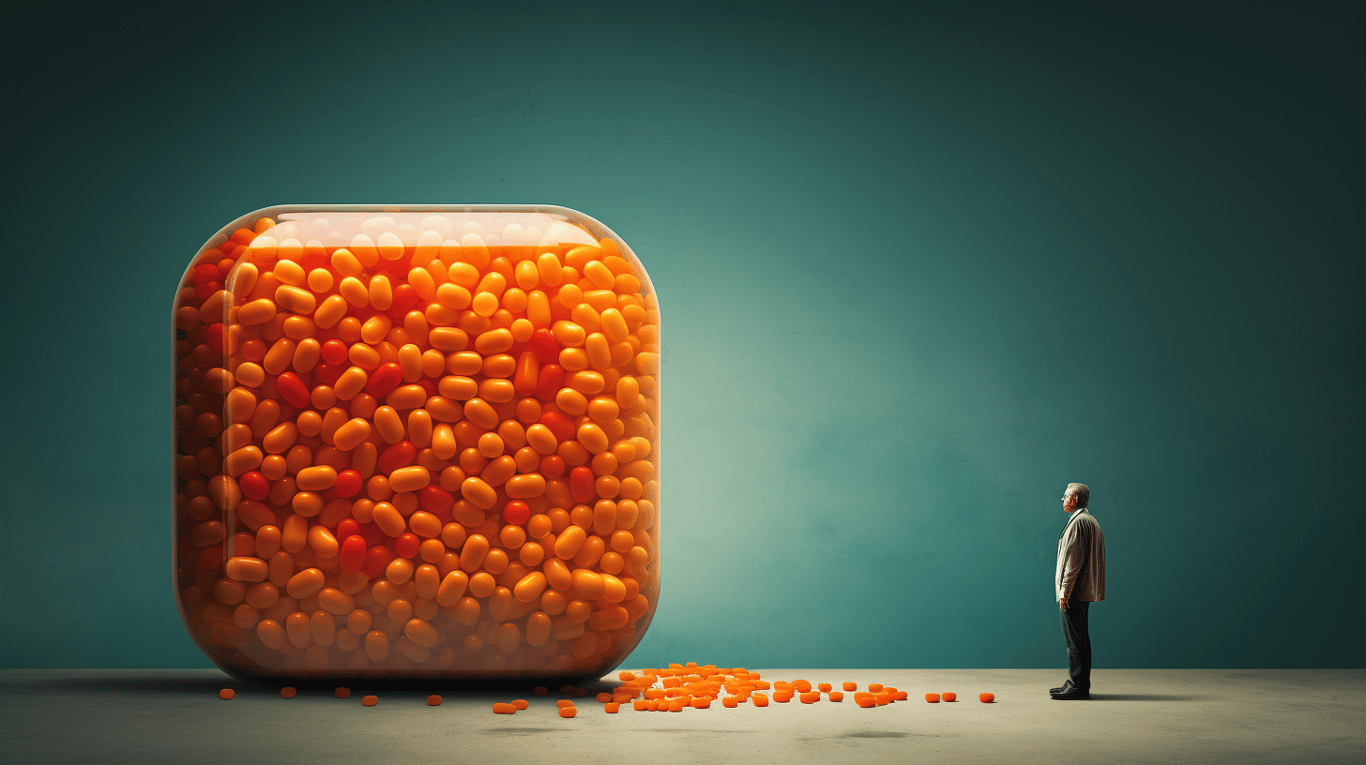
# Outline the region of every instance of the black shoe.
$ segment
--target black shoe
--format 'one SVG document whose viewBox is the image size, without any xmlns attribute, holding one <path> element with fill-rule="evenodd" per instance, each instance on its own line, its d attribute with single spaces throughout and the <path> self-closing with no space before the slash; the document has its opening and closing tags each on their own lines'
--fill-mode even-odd
<svg viewBox="0 0 1366 765">
<path fill-rule="evenodd" d="M 1051 694 L 1051 698 L 1055 700 L 1081 700 L 1090 699 L 1089 689 L 1081 689 L 1073 687 L 1066 692 Z"/>
<path fill-rule="evenodd" d="M 1070 679 L 1065 681 L 1064 685 L 1060 687 L 1050 689 L 1050 694 L 1056 694 L 1065 693 L 1071 690 L 1074 686 Z"/>
</svg>

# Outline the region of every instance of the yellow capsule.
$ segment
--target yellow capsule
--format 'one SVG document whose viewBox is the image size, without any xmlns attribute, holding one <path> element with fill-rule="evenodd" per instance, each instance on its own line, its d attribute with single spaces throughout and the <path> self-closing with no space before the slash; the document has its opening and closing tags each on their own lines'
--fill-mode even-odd
<svg viewBox="0 0 1366 765">
<path fill-rule="evenodd" d="M 636 354 L 635 363 L 636 369 L 642 374 L 656 375 L 659 370 L 659 354 L 655 352 L 643 352 Z"/>
<path fill-rule="evenodd" d="M 540 571 L 532 571 L 518 580 L 513 589 L 513 594 L 517 601 L 524 603 L 530 603 L 538 600 L 546 589 L 548 584 L 545 574 Z"/>
<path fill-rule="evenodd" d="M 560 366 L 567 371 L 573 372 L 587 369 L 590 365 L 589 358 L 584 349 L 580 348 L 563 348 L 559 355 Z"/>
<path fill-rule="evenodd" d="M 357 417 L 346 422 L 334 433 L 333 444 L 338 450 L 349 451 L 355 448 L 369 437 L 371 428 L 370 422 L 363 418 Z"/>
<path fill-rule="evenodd" d="M 548 297 L 543 291 L 533 290 L 528 294 L 526 311 L 528 320 L 532 325 L 534 329 L 547 328 L 551 326 L 553 319 Z"/>
<path fill-rule="evenodd" d="M 512 401 L 516 396 L 514 384 L 509 379 L 484 379 L 479 385 L 479 397 L 494 403 L 506 403 Z"/>
<path fill-rule="evenodd" d="M 475 339 L 475 347 L 478 352 L 485 355 L 504 353 L 512 347 L 515 341 L 509 329 L 494 329 L 482 333 Z"/>
<path fill-rule="evenodd" d="M 478 450 L 487 458 L 492 459 L 502 455 L 504 450 L 504 443 L 502 438 L 497 433 L 491 432 L 480 435 L 477 445 Z"/>
<path fill-rule="evenodd" d="M 238 309 L 238 321 L 244 325 L 253 326 L 264 324 L 275 318 L 277 312 L 275 303 L 266 297 L 251 301 Z"/>
<path fill-rule="evenodd" d="M 337 556 L 339 552 L 339 543 L 329 529 L 321 525 L 311 526 L 308 532 L 308 545 L 319 559 L 327 559 Z"/>
<path fill-rule="evenodd" d="M 367 319 L 361 327 L 361 338 L 366 344 L 376 345 L 385 339 L 392 326 L 392 322 L 388 316 L 380 314 Z"/>
<path fill-rule="evenodd" d="M 603 396 L 592 399 L 587 405 L 587 413 L 598 425 L 604 425 L 616 419 L 620 413 L 620 408 L 618 404 L 613 398 Z"/>
<path fill-rule="evenodd" d="M 514 279 L 519 288 L 523 290 L 530 290 L 535 287 L 540 279 L 540 274 L 536 263 L 529 260 L 525 260 L 518 263 L 514 270 Z"/>
<path fill-rule="evenodd" d="M 407 382 L 415 382 L 421 379 L 423 374 L 422 363 L 422 350 L 415 344 L 409 343 L 400 347 L 398 353 L 399 357 L 398 362 L 403 371 L 403 379 Z"/>
<path fill-rule="evenodd" d="M 545 560 L 543 570 L 550 587 L 557 591 L 567 590 L 572 584 L 572 578 L 569 568 L 560 557 L 552 557 Z M 546 602 L 544 593 L 542 603 Z"/>
<path fill-rule="evenodd" d="M 267 373 L 277 375 L 285 371 L 292 362 L 295 346 L 294 340 L 286 338 L 280 338 L 275 342 L 262 360 L 262 365 Z"/>
<path fill-rule="evenodd" d="M 321 294 L 327 292 L 332 288 L 334 281 L 332 274 L 328 270 L 321 268 L 316 268 L 309 272 L 307 279 L 307 285 L 309 289 L 315 293 Z"/>
<path fill-rule="evenodd" d="M 636 405 L 639 394 L 639 385 L 637 380 L 631 376 L 622 376 L 617 382 L 615 392 L 617 401 L 620 407 L 627 410 L 633 409 Z"/>
<path fill-rule="evenodd" d="M 598 331 L 601 325 L 599 313 L 593 307 L 586 303 L 582 303 L 571 310 L 571 318 L 573 322 L 583 327 L 586 332 L 590 333 Z"/>
<path fill-rule="evenodd" d="M 387 634 L 379 630 L 372 630 L 365 635 L 365 646 L 366 656 L 371 660 L 375 662 L 381 662 L 388 658 L 390 647 Z"/>
<path fill-rule="evenodd" d="M 618 295 L 610 290 L 589 290 L 584 293 L 584 301 L 596 311 L 601 312 L 616 305 Z"/>
<path fill-rule="evenodd" d="M 373 415 L 374 426 L 385 441 L 390 444 L 395 444 L 402 440 L 405 433 L 403 422 L 394 408 L 386 405 L 377 408 Z"/>
<path fill-rule="evenodd" d="M 556 297 L 563 307 L 571 309 L 583 302 L 583 290 L 575 284 L 571 283 L 566 283 L 560 289 Z M 572 269 L 565 269 L 571 272 Z"/>
<path fill-rule="evenodd" d="M 249 422 L 254 414 L 257 403 L 256 395 L 242 387 L 235 387 L 226 395 L 225 408 L 229 421 L 236 423 L 242 423 Z"/>
<path fill-rule="evenodd" d="M 511 355 L 503 353 L 489 355 L 483 359 L 482 373 L 485 377 L 504 378 L 511 378 L 516 371 L 517 360 Z"/>
<path fill-rule="evenodd" d="M 394 232 L 387 231 L 380 234 L 376 242 L 375 248 L 379 256 L 385 260 L 391 261 L 400 259 L 404 253 L 404 245 L 398 236 Z"/>
<path fill-rule="evenodd" d="M 355 611 L 355 599 L 350 595 L 336 588 L 330 587 L 325 587 L 317 593 L 318 605 L 324 610 L 338 616 L 347 616 Z"/>
<path fill-rule="evenodd" d="M 396 537 L 403 533 L 406 527 L 406 520 L 391 503 L 382 501 L 375 503 L 373 513 L 373 522 L 390 537 Z"/>
<path fill-rule="evenodd" d="M 314 320 L 317 326 L 323 329 L 330 329 L 345 317 L 347 309 L 347 301 L 339 295 L 331 295 L 323 300 L 314 313 Z"/>
<path fill-rule="evenodd" d="M 464 416 L 463 408 L 458 402 L 441 396 L 431 396 L 425 403 L 425 407 L 434 419 L 446 423 L 455 423 L 461 420 Z"/>
<path fill-rule="evenodd" d="M 465 402 L 463 409 L 464 417 L 476 425 L 487 430 L 492 430 L 497 427 L 499 420 L 498 415 L 494 408 L 482 399 L 475 397 Z"/>
<path fill-rule="evenodd" d="M 563 267 L 560 260 L 556 254 L 549 252 L 541 254 L 537 259 L 536 266 L 540 280 L 548 287 L 553 288 L 559 286 L 563 279 Z"/>
<path fill-rule="evenodd" d="M 335 484 L 337 473 L 333 467 L 326 465 L 319 465 L 303 468 L 298 472 L 296 480 L 298 489 L 305 491 L 323 491 L 330 488 Z"/>
<path fill-rule="evenodd" d="M 555 404 L 565 414 L 577 417 L 586 413 L 588 405 L 588 400 L 583 394 L 572 388 L 563 388 L 556 393 Z"/>
<path fill-rule="evenodd" d="M 514 476 L 508 479 L 505 485 L 505 491 L 510 498 L 519 499 L 526 499 L 540 496 L 545 493 L 546 483 L 544 476 L 537 473 L 529 473 Z"/>
<path fill-rule="evenodd" d="M 350 366 L 332 385 L 332 391 L 336 393 L 337 398 L 341 399 L 345 402 L 349 402 L 362 391 L 370 377 L 360 366 Z"/>
<path fill-rule="evenodd" d="M 392 287 L 388 277 L 382 274 L 371 277 L 368 289 L 368 303 L 378 311 L 387 311 L 392 304 Z"/>
<path fill-rule="evenodd" d="M 359 308 L 368 306 L 370 301 L 369 290 L 364 282 L 353 276 L 344 277 L 338 287 L 339 294 L 352 306 Z"/>
<path fill-rule="evenodd" d="M 299 430 L 293 421 L 286 421 L 267 432 L 262 438 L 262 444 L 266 452 L 273 454 L 282 454 L 288 451 L 295 443 L 299 435 Z"/>
<path fill-rule="evenodd" d="M 438 383 L 438 390 L 442 396 L 459 401 L 463 401 L 473 398 L 479 394 L 479 384 L 471 378 L 459 375 L 449 375 L 442 378 Z"/>
<path fill-rule="evenodd" d="M 585 568 L 579 568 L 571 572 L 573 588 L 586 600 L 596 600 L 604 594 L 606 584 L 601 575 Z"/>
<path fill-rule="evenodd" d="M 607 450 L 609 443 L 607 435 L 600 426 L 592 423 L 584 423 L 577 428 L 576 439 L 592 454 L 599 454 Z"/>
<path fill-rule="evenodd" d="M 420 490 L 430 484 L 430 474 L 427 468 L 419 466 L 411 466 L 397 469 L 389 474 L 389 483 L 392 490 L 398 492 L 407 492 Z"/>
<path fill-rule="evenodd" d="M 586 396 L 593 396 L 601 392 L 605 387 L 605 379 L 603 374 L 597 371 L 584 370 L 570 374 L 565 381 L 566 386 L 578 391 Z"/>
<path fill-rule="evenodd" d="M 301 373 L 307 373 L 312 371 L 320 358 L 321 352 L 321 345 L 314 337 L 305 337 L 296 344 L 291 363 L 294 369 Z"/>
<path fill-rule="evenodd" d="M 468 585 L 468 576 L 465 571 L 456 569 L 448 572 L 442 580 L 435 598 L 436 602 L 443 608 L 450 608 L 456 605 L 465 595 Z"/>
<path fill-rule="evenodd" d="M 396 585 L 402 585 L 410 580 L 415 570 L 414 564 L 410 560 L 403 558 L 396 558 L 387 565 L 385 573 L 385 578 L 390 582 Z"/>
<path fill-rule="evenodd" d="M 286 591 L 291 598 L 300 599 L 314 594 L 321 590 L 325 582 L 325 574 L 317 568 L 308 568 L 293 575 L 287 582 Z"/>
<path fill-rule="evenodd" d="M 489 540 L 481 534 L 471 534 L 467 539 L 462 547 L 460 555 L 460 567 L 466 572 L 475 572 L 479 570 L 489 550 Z M 488 593 L 482 595 L 476 594 L 476 597 L 482 597 Z"/>
<path fill-rule="evenodd" d="M 348 350 L 348 358 L 355 365 L 369 372 L 378 368 L 382 361 L 378 350 L 364 343 L 358 342 L 352 344 Z"/>
<path fill-rule="evenodd" d="M 407 420 L 407 429 L 410 441 L 420 450 L 431 446 L 433 431 L 432 418 L 428 412 L 422 409 L 414 409 L 409 414 Z"/>
<path fill-rule="evenodd" d="M 345 248 L 339 248 L 330 256 L 330 262 L 334 270 L 344 277 L 355 277 L 364 273 L 365 268 L 352 252 Z"/>
<path fill-rule="evenodd" d="M 461 485 L 461 495 L 481 510 L 489 510 L 497 503 L 497 494 L 493 487 L 480 478 L 471 476 L 465 479 Z"/>
<path fill-rule="evenodd" d="M 311 313 L 316 308 L 316 299 L 312 293 L 307 290 L 295 286 L 281 285 L 275 292 L 275 302 L 279 307 L 297 314 Z"/>
<path fill-rule="evenodd" d="M 229 475 L 235 478 L 250 470 L 254 470 L 261 465 L 263 457 L 261 450 L 254 446 L 245 446 L 230 453 L 224 461 L 224 471 Z"/>
<path fill-rule="evenodd" d="M 431 448 L 433 452 L 439 459 L 448 460 L 455 456 L 459 448 L 452 429 L 449 425 L 443 423 L 435 426 L 431 431 Z"/>
<path fill-rule="evenodd" d="M 528 445 L 543 456 L 553 454 L 558 446 L 558 442 L 552 431 L 544 425 L 537 423 L 526 428 L 525 435 Z"/>
<path fill-rule="evenodd" d="M 498 309 L 498 297 L 488 292 L 480 292 L 475 295 L 471 302 L 471 310 L 477 315 L 481 317 L 491 317 Z"/>
<path fill-rule="evenodd" d="M 259 558 L 250 556 L 234 556 L 225 563 L 225 573 L 228 578 L 239 581 L 252 582 L 262 582 L 267 578 L 269 571 L 267 562 Z"/>
<path fill-rule="evenodd" d="M 601 313 L 601 328 L 609 343 L 614 344 L 624 342 L 630 334 L 627 324 L 620 311 L 615 308 L 608 308 Z"/>
<path fill-rule="evenodd" d="M 584 342 L 587 334 L 582 326 L 570 321 L 561 320 L 554 322 L 551 329 L 552 333 L 559 344 L 564 347 L 571 348 L 581 346 Z"/>
<path fill-rule="evenodd" d="M 453 327 L 437 327 L 430 330 L 428 334 L 428 341 L 433 348 L 442 351 L 463 351 L 468 345 L 468 335 L 464 330 Z"/>
<path fill-rule="evenodd" d="M 413 409 L 420 407 L 427 401 L 426 389 L 418 384 L 400 386 L 391 391 L 386 397 L 386 403 L 396 410 L 401 411 Z"/>
<path fill-rule="evenodd" d="M 586 538 L 586 532 L 581 526 L 571 525 L 558 535 L 553 549 L 557 558 L 568 559 L 572 558 L 578 553 Z"/>
<path fill-rule="evenodd" d="M 594 332 L 585 338 L 584 349 L 587 354 L 590 365 L 594 368 L 599 370 L 606 369 L 612 366 L 612 356 L 609 344 L 606 338 L 602 333 Z"/>
</svg>

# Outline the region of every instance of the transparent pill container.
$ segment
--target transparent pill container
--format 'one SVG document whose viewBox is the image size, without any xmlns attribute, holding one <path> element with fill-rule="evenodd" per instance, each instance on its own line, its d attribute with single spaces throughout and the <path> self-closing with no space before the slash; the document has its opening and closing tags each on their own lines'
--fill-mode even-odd
<svg viewBox="0 0 1366 765">
<path fill-rule="evenodd" d="M 244 215 L 215 233 L 192 259 L 174 299 L 175 593 L 184 626 L 206 655 L 231 675 L 264 682 L 341 680 L 566 681 L 600 676 L 616 667 L 638 643 L 653 617 L 659 589 L 660 501 L 660 318 L 655 292 L 639 259 L 611 230 L 582 213 L 556 206 L 445 206 L 285 205 Z"/>
</svg>

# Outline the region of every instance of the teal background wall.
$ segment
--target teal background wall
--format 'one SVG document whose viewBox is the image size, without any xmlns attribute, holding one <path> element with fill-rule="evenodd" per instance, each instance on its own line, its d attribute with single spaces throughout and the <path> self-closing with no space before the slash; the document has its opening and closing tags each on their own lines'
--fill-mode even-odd
<svg viewBox="0 0 1366 765">
<path fill-rule="evenodd" d="M 279 202 L 547 202 L 577 208 L 612 226 L 641 256 L 659 290 L 664 317 L 664 586 L 657 618 L 627 666 L 689 661 L 757 667 L 1064 667 L 1066 659 L 1051 583 L 1064 484 L 1087 482 L 1108 543 L 1107 601 L 1091 609 L 1096 667 L 1360 667 L 1363 432 L 1363 24 L 1360 4 L 1141 6 L 1077 3 L 1038 9 L 952 4 L 954 10 L 884 6 L 621 5 L 392 3 L 343 7 L 333 3 L 283 8 L 232 6 L 210 15 L 177 7 L 30 6 L 8 23 L 4 205 L 3 522 L 1 667 L 209 667 L 182 629 L 171 598 L 170 301 L 182 269 L 207 236 L 241 213 Z"/>
</svg>

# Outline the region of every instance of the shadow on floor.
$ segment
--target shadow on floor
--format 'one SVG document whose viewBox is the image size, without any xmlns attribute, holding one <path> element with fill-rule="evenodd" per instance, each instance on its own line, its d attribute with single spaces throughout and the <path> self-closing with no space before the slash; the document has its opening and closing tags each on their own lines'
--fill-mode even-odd
<svg viewBox="0 0 1366 765">
<path fill-rule="evenodd" d="M 144 676 L 131 673 L 126 675 L 46 678 L 0 678 L 0 687 L 9 692 L 28 691 L 123 695 L 131 694 L 186 695 L 217 694 L 220 689 L 230 686 L 240 694 L 278 694 L 280 685 L 258 683 L 233 677 L 195 676 Z M 453 686 L 451 682 L 429 681 L 391 682 L 349 679 L 351 680 L 293 681 L 301 694 L 316 693 L 330 694 L 337 685 L 346 685 L 358 694 L 381 691 L 392 695 L 422 697 L 434 692 L 469 697 L 488 697 L 500 700 L 509 695 L 532 698 L 531 688 L 520 682 L 486 683 L 465 682 Z M 599 691 L 611 692 L 617 683 L 597 681 L 582 685 L 589 691 L 584 700 L 592 700 Z M 570 697 L 558 687 L 552 687 L 545 697 L 554 699 Z"/>
<path fill-rule="evenodd" d="M 1217 696 L 1209 695 L 1171 694 L 1103 694 L 1091 692 L 1090 700 L 1117 700 L 1140 701 L 1200 701 L 1213 699 Z"/>
</svg>

